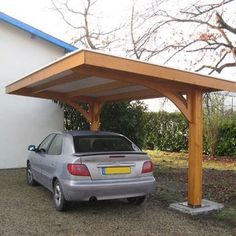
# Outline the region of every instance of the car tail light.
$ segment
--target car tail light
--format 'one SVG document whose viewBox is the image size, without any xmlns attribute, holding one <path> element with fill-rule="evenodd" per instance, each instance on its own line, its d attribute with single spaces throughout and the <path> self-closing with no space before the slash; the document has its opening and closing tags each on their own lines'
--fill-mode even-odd
<svg viewBox="0 0 236 236">
<path fill-rule="evenodd" d="M 145 161 L 142 168 L 142 173 L 148 173 L 153 171 L 153 163 L 150 161 Z"/>
<path fill-rule="evenodd" d="M 67 168 L 70 174 L 78 176 L 90 176 L 90 173 L 86 165 L 82 164 L 69 164 L 68 163 Z"/>
</svg>

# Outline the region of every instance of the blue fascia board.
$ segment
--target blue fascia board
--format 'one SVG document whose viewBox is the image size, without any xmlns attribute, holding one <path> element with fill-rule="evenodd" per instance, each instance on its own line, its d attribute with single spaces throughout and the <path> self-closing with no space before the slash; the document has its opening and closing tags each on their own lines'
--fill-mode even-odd
<svg viewBox="0 0 236 236">
<path fill-rule="evenodd" d="M 65 49 L 67 53 L 68 52 L 72 52 L 78 49 L 78 48 L 61 40 L 54 37 L 35 28 L 29 25 L 14 18 L 10 16 L 5 14 L 0 11 L 0 22 L 1 20 L 3 21 L 14 26 L 27 32 L 35 36 L 45 40 L 55 45 Z"/>
</svg>

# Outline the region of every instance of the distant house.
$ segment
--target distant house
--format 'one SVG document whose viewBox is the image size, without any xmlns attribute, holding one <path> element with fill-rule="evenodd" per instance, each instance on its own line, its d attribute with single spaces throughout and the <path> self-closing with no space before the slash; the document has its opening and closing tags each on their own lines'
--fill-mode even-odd
<svg viewBox="0 0 236 236">
<path fill-rule="evenodd" d="M 28 73 L 60 57 L 69 52 L 76 50 L 77 48 L 28 25 L 5 14 L 0 11 L 0 99 L 0 169 L 7 168 L 16 168 L 26 166 L 27 146 L 30 144 L 37 144 L 50 132 L 63 129 L 63 111 L 55 104 L 51 101 L 26 97 L 7 95 L 5 93 L 5 86 L 13 82 Z"/>
</svg>

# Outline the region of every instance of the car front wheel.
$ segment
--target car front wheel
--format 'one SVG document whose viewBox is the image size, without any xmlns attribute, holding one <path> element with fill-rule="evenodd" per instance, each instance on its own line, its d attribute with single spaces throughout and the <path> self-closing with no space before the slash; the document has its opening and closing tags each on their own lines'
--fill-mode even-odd
<svg viewBox="0 0 236 236">
<path fill-rule="evenodd" d="M 32 171 L 30 163 L 27 164 L 26 173 L 26 180 L 28 185 L 32 186 L 36 186 L 37 184 L 38 183 L 34 180 Z"/>
<path fill-rule="evenodd" d="M 54 197 L 53 195 L 54 204 L 56 208 L 57 211 L 65 211 L 67 208 L 68 203 L 65 199 L 65 198 L 63 194 L 61 186 L 58 180 L 56 180 L 54 184 L 54 191 L 53 193 Z"/>
<path fill-rule="evenodd" d="M 131 204 L 137 205 L 141 205 L 145 200 L 146 196 L 138 196 L 140 197 L 135 197 L 127 198 L 128 202 Z"/>
</svg>

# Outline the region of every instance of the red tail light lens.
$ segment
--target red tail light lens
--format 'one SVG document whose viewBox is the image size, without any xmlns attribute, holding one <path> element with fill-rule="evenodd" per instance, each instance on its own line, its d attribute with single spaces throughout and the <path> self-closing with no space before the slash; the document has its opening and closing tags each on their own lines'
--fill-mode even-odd
<svg viewBox="0 0 236 236">
<path fill-rule="evenodd" d="M 86 165 L 82 164 L 69 164 L 68 163 L 67 168 L 70 174 L 78 176 L 90 176 L 90 173 Z"/>
<path fill-rule="evenodd" d="M 150 161 L 145 161 L 143 165 L 142 172 L 143 173 L 148 173 L 153 171 L 153 163 Z"/>
</svg>

